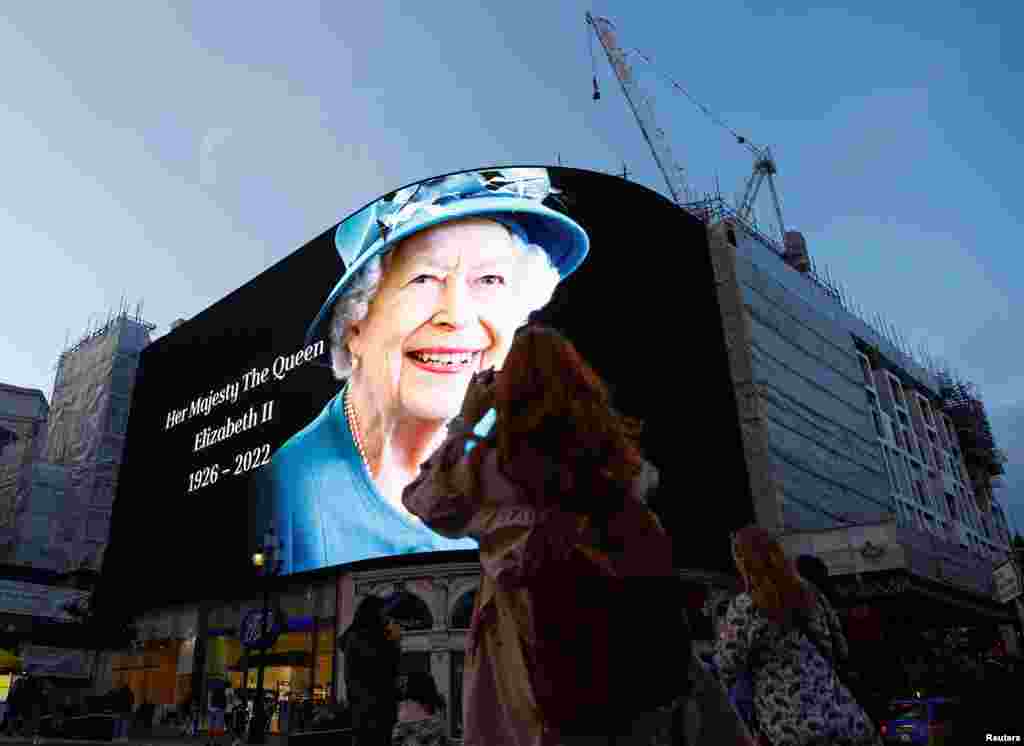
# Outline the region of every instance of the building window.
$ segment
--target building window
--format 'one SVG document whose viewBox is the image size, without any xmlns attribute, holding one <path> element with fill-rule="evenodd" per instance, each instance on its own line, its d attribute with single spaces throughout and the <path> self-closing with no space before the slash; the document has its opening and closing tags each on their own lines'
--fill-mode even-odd
<svg viewBox="0 0 1024 746">
<path fill-rule="evenodd" d="M 890 492 L 898 494 L 899 490 L 885 447 L 880 445 L 879 447 L 881 454 L 887 477 L 890 487 Z"/>
<path fill-rule="evenodd" d="M 882 423 L 880 415 L 878 411 L 873 408 L 871 411 L 877 434 L 881 438 L 885 440 L 887 437 L 885 429 Z"/>
<path fill-rule="evenodd" d="M 946 493 L 945 497 L 949 514 L 954 519 L 959 520 L 959 511 L 957 510 L 956 499 L 953 495 Z"/>
<path fill-rule="evenodd" d="M 888 442 L 893 442 L 894 438 L 893 434 L 894 430 L 891 418 L 883 412 L 878 411 L 881 419 L 881 423 L 884 433 L 884 439 Z"/>
<path fill-rule="evenodd" d="M 907 490 L 906 494 L 910 496 L 914 496 L 914 489 L 913 485 L 914 477 L 914 472 L 911 460 L 908 456 L 902 456 L 902 460 L 904 465 L 906 477 L 906 484 Z"/>
<path fill-rule="evenodd" d="M 913 490 L 911 484 L 909 462 L 904 455 L 895 454 L 897 469 L 900 473 L 901 492 L 908 497 L 913 497 Z"/>
<path fill-rule="evenodd" d="M 926 399 L 918 396 L 918 401 L 924 421 L 928 426 L 934 426 L 934 421 L 929 403 Z"/>
<path fill-rule="evenodd" d="M 903 393 L 902 386 L 896 377 L 888 374 L 890 385 L 896 405 L 906 410 L 906 402 Z"/>
<path fill-rule="evenodd" d="M 866 386 L 872 389 L 874 388 L 874 381 L 869 361 L 865 355 L 858 353 L 858 357 Z"/>
<path fill-rule="evenodd" d="M 958 438 L 955 427 L 952 422 L 947 416 L 943 416 L 943 421 L 951 449 L 956 453 L 958 450 Z"/>
</svg>

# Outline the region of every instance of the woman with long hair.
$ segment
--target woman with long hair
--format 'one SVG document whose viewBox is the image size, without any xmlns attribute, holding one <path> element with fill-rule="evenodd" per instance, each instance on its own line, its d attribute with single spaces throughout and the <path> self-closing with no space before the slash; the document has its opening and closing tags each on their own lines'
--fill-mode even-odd
<svg viewBox="0 0 1024 746">
<path fill-rule="evenodd" d="M 444 444 L 432 455 L 402 497 L 407 508 L 444 537 L 470 536 L 479 540 L 482 571 L 467 648 L 463 692 L 465 746 L 569 744 L 574 736 L 633 734 L 629 743 L 655 743 L 664 736 L 682 699 L 667 681 L 682 678 L 691 658 L 681 624 L 669 625 L 665 637 L 637 629 L 638 609 L 665 622 L 679 617 L 671 541 L 644 501 L 658 481 L 657 470 L 643 458 L 638 443 L 641 423 L 613 410 L 607 386 L 566 337 L 549 328 L 529 326 L 518 331 L 501 371 L 476 375 Z"/>
<path fill-rule="evenodd" d="M 398 716 L 398 700 L 397 683 L 400 655 L 400 627 L 388 616 L 396 601 L 371 595 L 366 597 L 358 607 L 352 623 L 339 639 L 344 658 L 344 679 L 353 728 L 358 746 L 390 746 L 392 731 Z"/>
<path fill-rule="evenodd" d="M 869 718 L 838 677 L 834 662 L 847 656 L 847 645 L 834 610 L 823 596 L 802 579 L 774 536 L 764 529 L 749 525 L 732 535 L 732 552 L 745 589 L 731 601 L 716 643 L 715 664 L 728 689 L 747 671 L 753 681 L 755 721 L 762 736 L 775 746 L 805 746 L 811 744 L 882 744 Z"/>
</svg>

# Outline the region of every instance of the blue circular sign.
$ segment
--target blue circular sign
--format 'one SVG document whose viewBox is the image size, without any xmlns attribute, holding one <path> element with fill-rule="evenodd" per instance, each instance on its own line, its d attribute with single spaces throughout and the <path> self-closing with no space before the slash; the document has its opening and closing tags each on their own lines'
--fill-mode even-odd
<svg viewBox="0 0 1024 746">
<path fill-rule="evenodd" d="M 279 612 L 273 609 L 257 609 L 249 612 L 244 617 L 240 626 L 239 637 L 241 643 L 245 648 L 263 650 L 272 647 L 280 635 L 283 627 L 283 621 Z M 266 618 L 264 622 L 264 614 L 266 614 Z"/>
</svg>

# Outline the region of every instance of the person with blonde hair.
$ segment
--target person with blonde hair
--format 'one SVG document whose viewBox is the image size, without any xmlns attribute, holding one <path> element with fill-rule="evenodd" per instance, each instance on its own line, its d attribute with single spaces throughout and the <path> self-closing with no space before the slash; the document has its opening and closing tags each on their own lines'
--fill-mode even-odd
<svg viewBox="0 0 1024 746">
<path fill-rule="evenodd" d="M 800 576 L 775 537 L 769 531 L 750 525 L 732 535 L 732 553 L 745 589 L 731 601 L 716 643 L 714 663 L 728 689 L 747 671 L 753 680 L 755 721 L 762 737 L 775 746 L 808 746 L 812 744 L 882 745 L 873 724 L 836 674 L 834 660 L 848 655 L 847 644 L 834 610 L 824 597 Z"/>
</svg>

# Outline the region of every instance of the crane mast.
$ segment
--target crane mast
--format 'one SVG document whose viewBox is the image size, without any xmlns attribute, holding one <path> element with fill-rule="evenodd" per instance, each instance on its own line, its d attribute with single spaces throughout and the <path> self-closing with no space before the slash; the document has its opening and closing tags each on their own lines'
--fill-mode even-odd
<svg viewBox="0 0 1024 746">
<path fill-rule="evenodd" d="M 631 67 L 627 62 L 625 53 L 618 45 L 611 22 L 601 17 L 594 17 L 587 11 L 586 16 L 587 22 L 592 28 L 606 54 L 613 71 L 620 83 L 625 96 L 665 180 L 672 198 L 680 207 L 686 203 L 688 192 L 683 168 L 676 163 L 663 130 L 656 124 L 652 101 L 643 92 L 634 79 Z"/>
<path fill-rule="evenodd" d="M 750 222 L 754 204 L 762 185 L 767 182 L 771 195 L 780 233 L 780 240 L 785 244 L 785 231 L 780 200 L 774 182 L 773 175 L 777 173 L 777 169 L 769 148 L 767 146 L 762 149 L 752 145 L 748 145 L 754 155 L 754 168 L 747 182 L 743 197 L 737 208 L 737 214 L 745 222 Z"/>
<path fill-rule="evenodd" d="M 613 26 L 609 20 L 586 12 L 586 19 L 604 50 L 615 74 L 675 202 L 681 206 L 689 201 L 684 169 L 674 160 L 664 131 L 656 125 L 652 102 L 635 81 L 632 70 L 626 59 L 626 54 L 618 45 Z M 746 224 L 751 225 L 754 204 L 765 181 L 770 191 L 782 245 L 786 247 L 786 233 L 780 200 L 773 177 L 778 171 L 769 147 L 758 147 L 735 132 L 698 102 L 677 83 L 672 81 L 673 86 L 684 94 L 717 124 L 730 131 L 739 143 L 748 148 L 754 157 L 753 171 L 747 181 L 743 196 L 736 208 L 736 215 Z M 594 83 L 595 99 L 600 98 L 595 73 Z"/>
</svg>

